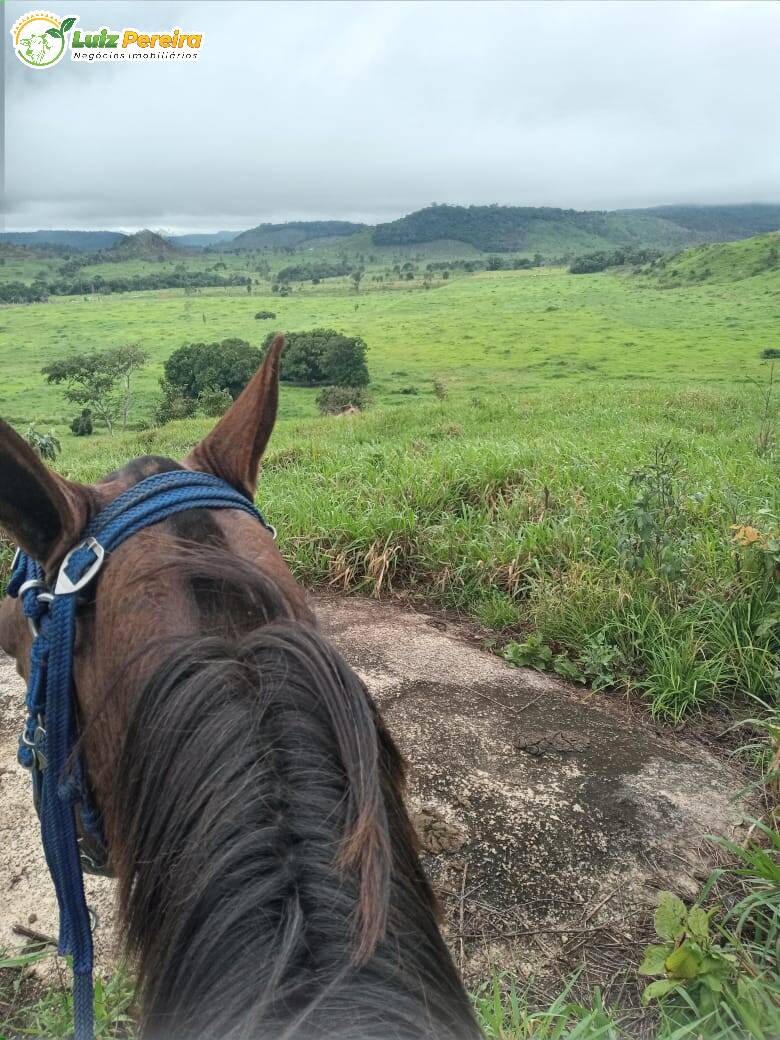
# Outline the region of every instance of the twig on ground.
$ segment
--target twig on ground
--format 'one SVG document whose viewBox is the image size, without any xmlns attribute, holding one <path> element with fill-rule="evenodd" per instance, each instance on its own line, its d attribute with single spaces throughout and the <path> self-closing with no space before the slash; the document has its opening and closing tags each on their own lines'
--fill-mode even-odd
<svg viewBox="0 0 780 1040">
<path fill-rule="evenodd" d="M 16 934 L 33 942 L 45 945 L 50 945 L 55 947 L 58 945 L 57 940 L 53 937 L 30 928 L 21 924 L 13 924 L 12 931 Z"/>
</svg>

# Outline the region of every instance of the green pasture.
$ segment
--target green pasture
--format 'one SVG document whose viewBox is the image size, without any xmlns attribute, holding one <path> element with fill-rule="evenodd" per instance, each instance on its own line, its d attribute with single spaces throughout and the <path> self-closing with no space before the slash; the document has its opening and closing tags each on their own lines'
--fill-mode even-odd
<svg viewBox="0 0 780 1040">
<path fill-rule="evenodd" d="M 780 610 L 772 577 L 780 504 L 775 437 L 777 399 L 766 395 L 771 368 L 760 356 L 764 348 L 779 346 L 780 272 L 772 267 L 750 276 L 735 260 L 738 277 L 727 283 L 715 277 L 676 287 L 662 287 L 644 272 L 571 275 L 560 269 L 482 273 L 434 283 L 366 283 L 357 293 L 346 278 L 299 286 L 286 298 L 241 288 L 59 297 L 42 304 L 7 306 L 0 311 L 0 413 L 23 430 L 30 421 L 56 428 L 64 447 L 58 466 L 77 479 L 93 480 L 138 453 L 182 455 L 208 427 L 206 420 L 149 429 L 163 361 L 183 343 L 239 336 L 259 346 L 269 331 L 329 326 L 367 340 L 374 406 L 358 418 L 316 419 L 316 389 L 284 386 L 279 421 L 259 497 L 283 533 L 281 546 L 302 581 L 377 595 L 401 591 L 481 619 L 515 662 L 556 668 L 569 677 L 638 690 L 658 714 L 677 719 L 719 700 L 776 696 Z M 77 410 L 39 376 L 42 365 L 71 351 L 101 348 L 138 342 L 152 359 L 137 379 L 130 434 L 76 439 L 66 425 Z M 760 532 L 756 542 L 742 547 L 732 538 L 739 524 Z M 758 239 L 731 247 L 739 258 L 766 245 Z M 254 319 L 265 308 L 277 313 L 274 322 Z"/>
<path fill-rule="evenodd" d="M 658 268 L 573 276 L 559 269 L 455 275 L 448 280 L 374 283 L 368 273 L 358 293 L 346 278 L 296 286 L 289 298 L 237 288 L 52 298 L 48 303 L 0 307 L 0 413 L 24 432 L 29 421 L 56 427 L 64 448 L 55 465 L 72 480 L 93 481 L 138 454 L 185 455 L 214 422 L 200 419 L 153 428 L 149 424 L 163 362 L 181 344 L 239 336 L 259 345 L 269 331 L 329 326 L 367 340 L 374 406 L 363 414 L 318 419 L 314 389 L 283 386 L 280 416 L 261 474 L 257 503 L 279 529 L 279 547 L 302 583 L 373 596 L 401 595 L 481 621 L 491 648 L 515 663 L 550 669 L 593 688 L 593 696 L 628 692 L 660 718 L 677 724 L 713 708 L 758 716 L 774 706 L 775 735 L 780 671 L 780 497 L 777 394 L 762 350 L 780 347 L 780 271 L 765 238 L 693 250 Z M 745 978 L 705 1008 L 683 991 L 661 1003 L 657 1035 L 666 1039 L 778 1036 L 776 833 L 774 858 L 751 845 L 737 850 L 750 925 L 739 937 L 721 929 Z M 66 426 L 77 409 L 40 378 L 40 366 L 71 351 L 102 348 L 138 342 L 152 359 L 138 379 L 130 433 L 75 439 Z M 620 1009 L 605 1010 L 597 993 L 585 1007 L 564 994 L 547 1010 L 534 1007 L 503 977 L 476 995 L 486 1037 L 624 1037 Z M 18 1011 L 16 975 L 0 980 L 0 1035 L 67 1035 L 71 1013 L 51 994 Z M 104 1036 L 126 1035 L 130 984 L 119 977 L 113 988 Z M 161 268 L 147 260 L 98 268 L 105 278 Z M 772 785 L 771 745 L 752 752 Z M 727 892 L 724 927 L 743 912 Z M 0 572 L 6 576 L 11 549 L 0 546 Z M 272 264 L 305 262 L 305 248 Z M 276 321 L 255 321 L 256 311 L 276 311 Z M 253 257 L 225 257 L 228 264 L 255 264 Z M 19 278 L 9 260 L 0 278 Z"/>
<path fill-rule="evenodd" d="M 286 299 L 267 293 L 247 295 L 245 288 L 202 290 L 194 296 L 179 290 L 82 297 L 56 297 L 43 304 L 6 306 L 0 310 L 0 414 L 20 425 L 32 420 L 62 428 L 75 412 L 56 387 L 48 387 L 39 375 L 42 365 L 69 352 L 137 342 L 149 352 L 152 362 L 139 377 L 135 419 L 148 419 L 165 357 L 184 343 L 239 336 L 259 345 L 270 329 L 297 330 L 324 325 L 364 337 L 369 347 L 369 363 L 376 402 L 391 405 L 408 399 L 401 392 L 412 388 L 429 395 L 432 380 L 443 380 L 456 400 L 500 391 L 511 395 L 588 385 L 597 393 L 612 383 L 727 386 L 762 376 L 760 350 L 778 343 L 777 321 L 780 316 L 780 273 L 770 272 L 729 284 L 707 282 L 675 289 L 662 289 L 633 274 L 570 275 L 561 270 L 544 268 L 526 272 L 485 272 L 423 287 L 420 281 L 378 287 L 369 280 L 357 294 L 346 278 L 298 287 Z M 314 391 L 288 393 L 290 416 L 314 415 Z M 276 312 L 276 321 L 256 321 L 253 314 L 265 308 Z"/>
</svg>

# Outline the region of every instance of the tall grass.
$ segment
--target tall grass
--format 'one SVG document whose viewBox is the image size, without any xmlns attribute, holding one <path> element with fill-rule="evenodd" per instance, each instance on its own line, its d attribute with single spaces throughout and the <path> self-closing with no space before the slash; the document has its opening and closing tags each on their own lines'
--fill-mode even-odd
<svg viewBox="0 0 780 1040">
<path fill-rule="evenodd" d="M 279 424 L 261 478 L 257 501 L 281 531 L 279 543 L 298 578 L 308 585 L 379 596 L 402 592 L 475 618 L 497 631 L 499 643 L 535 636 L 589 678 L 588 661 L 606 655 L 617 683 L 645 697 L 655 714 L 676 722 L 717 702 L 754 696 L 774 700 L 780 663 L 780 608 L 771 555 L 764 551 L 777 525 L 780 497 L 776 460 L 753 450 L 753 401 L 748 392 L 653 390 L 568 391 L 520 398 L 500 395 L 473 403 L 416 404 L 352 417 Z M 73 477 L 92 481 L 137 454 L 183 455 L 207 428 L 203 422 L 188 422 L 132 436 L 75 444 L 59 465 Z M 657 457 L 662 430 L 666 465 L 674 465 L 673 504 L 650 498 L 636 480 Z M 756 532 L 754 541 L 734 539 L 745 530 Z M 639 535 L 651 523 L 651 536 Z"/>
</svg>

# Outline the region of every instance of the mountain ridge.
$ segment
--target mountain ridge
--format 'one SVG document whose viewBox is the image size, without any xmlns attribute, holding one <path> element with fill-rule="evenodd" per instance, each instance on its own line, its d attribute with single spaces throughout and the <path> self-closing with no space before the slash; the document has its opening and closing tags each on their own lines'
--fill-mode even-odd
<svg viewBox="0 0 780 1040">
<path fill-rule="evenodd" d="M 390 221 L 374 225 L 338 220 L 298 221 L 259 224 L 244 231 L 162 235 L 146 231 L 130 235 L 110 231 L 50 230 L 0 233 L 0 242 L 36 248 L 50 246 L 80 252 L 111 252 L 125 242 L 135 241 L 138 234 L 157 235 L 152 246 L 147 241 L 145 252 L 164 257 L 183 250 L 208 248 L 220 251 L 291 249 L 314 242 L 348 242 L 352 236 L 362 235 L 377 246 L 408 247 L 441 240 L 457 241 L 483 252 L 538 252 L 545 256 L 577 255 L 624 246 L 648 247 L 671 251 L 707 242 L 732 241 L 780 229 L 780 205 L 765 202 L 722 205 L 667 205 L 641 209 L 585 210 L 544 207 L 433 204 Z"/>
</svg>

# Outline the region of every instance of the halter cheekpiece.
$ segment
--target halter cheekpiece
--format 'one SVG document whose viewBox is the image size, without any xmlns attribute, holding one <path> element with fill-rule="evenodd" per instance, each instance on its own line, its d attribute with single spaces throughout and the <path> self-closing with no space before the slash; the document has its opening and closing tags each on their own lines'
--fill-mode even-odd
<svg viewBox="0 0 780 1040">
<path fill-rule="evenodd" d="M 19 741 L 18 759 L 32 774 L 34 803 L 40 819 L 43 848 L 56 892 L 60 915 L 59 954 L 72 956 L 74 979 L 74 1040 L 93 1040 L 93 952 L 91 920 L 84 893 L 83 871 L 108 874 L 108 852 L 103 834 L 102 820 L 89 789 L 87 774 L 78 751 L 79 737 L 73 683 L 73 654 L 79 596 L 97 577 L 108 555 L 134 533 L 182 511 L 194 509 L 238 509 L 254 517 L 276 537 L 276 531 L 246 497 L 218 477 L 186 470 L 175 470 L 148 477 L 119 496 L 87 525 L 80 542 L 66 554 L 51 588 L 40 564 L 19 549 L 16 553 L 7 592 L 20 600 L 33 636 L 26 701 L 27 719 Z"/>
</svg>

